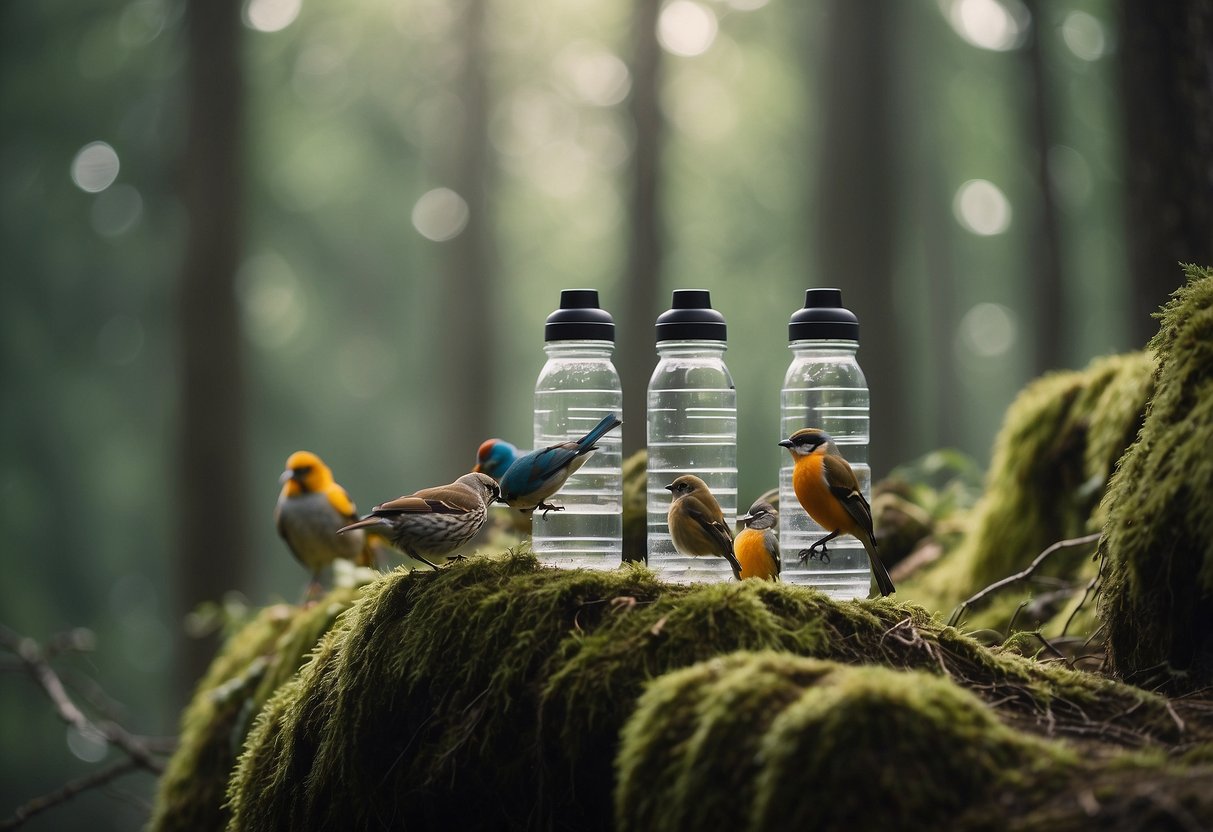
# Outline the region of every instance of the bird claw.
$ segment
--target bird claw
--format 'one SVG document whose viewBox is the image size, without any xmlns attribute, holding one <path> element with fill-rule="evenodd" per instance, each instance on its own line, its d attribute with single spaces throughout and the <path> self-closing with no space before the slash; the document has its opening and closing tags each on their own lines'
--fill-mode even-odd
<svg viewBox="0 0 1213 832">
<path fill-rule="evenodd" d="M 457 553 L 448 557 L 447 562 L 442 566 L 445 568 L 457 562 L 462 562 L 467 560 L 467 556 L 461 553 Z"/>
<path fill-rule="evenodd" d="M 806 549 L 802 549 L 798 554 L 800 563 L 804 564 L 809 559 L 818 560 L 823 564 L 829 564 L 831 561 L 827 548 L 823 542 L 819 541 Z"/>
<path fill-rule="evenodd" d="M 549 512 L 556 511 L 562 511 L 566 509 L 562 506 L 557 504 L 550 504 L 541 502 L 531 511 L 542 510 L 543 514 L 542 515 L 545 521 Z"/>
</svg>

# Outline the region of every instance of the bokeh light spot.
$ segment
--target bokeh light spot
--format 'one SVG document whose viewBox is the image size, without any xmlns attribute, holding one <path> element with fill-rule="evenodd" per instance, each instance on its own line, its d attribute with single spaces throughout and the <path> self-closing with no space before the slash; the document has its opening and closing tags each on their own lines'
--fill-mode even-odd
<svg viewBox="0 0 1213 832">
<path fill-rule="evenodd" d="M 245 7 L 245 24 L 258 31 L 270 33 L 279 31 L 285 28 L 295 21 L 301 10 L 302 0 L 249 0 Z"/>
<path fill-rule="evenodd" d="M 95 763 L 104 760 L 108 752 L 108 745 L 103 735 L 96 729 L 89 727 L 82 730 L 71 724 L 66 730 L 66 744 L 73 755 L 84 762 Z"/>
<path fill-rule="evenodd" d="M 716 37 L 718 30 L 718 21 L 713 9 L 692 0 L 675 0 L 663 8 L 658 21 L 658 38 L 663 48 L 675 55 L 689 57 L 702 54 L 710 48 Z"/>
<path fill-rule="evenodd" d="M 469 221 L 469 208 L 465 200 L 456 192 L 448 188 L 440 187 L 427 192 L 420 197 L 415 204 L 411 216 L 412 222 L 417 231 L 428 239 L 439 242 L 453 239 L 463 231 Z"/>
<path fill-rule="evenodd" d="M 995 51 L 1004 51 L 1016 48 L 1024 43 L 1032 17 L 1020 0 L 951 0 L 942 4 L 945 16 L 954 30 L 963 40 L 979 48 Z"/>
<path fill-rule="evenodd" d="M 123 313 L 111 317 L 103 324 L 97 335 L 96 347 L 99 358 L 106 363 L 118 366 L 131 364 L 141 354 L 145 341 L 144 328 L 137 318 Z"/>
<path fill-rule="evenodd" d="M 959 223 L 970 232 L 982 236 L 989 236 L 1001 234 L 1009 228 L 1012 218 L 1012 205 L 1001 190 L 991 182 L 984 180 L 968 180 L 959 187 L 953 202 L 953 212 Z"/>
<path fill-rule="evenodd" d="M 1084 61 L 1095 61 L 1103 57 L 1107 50 L 1107 41 L 1103 24 L 1091 14 L 1081 11 L 1072 11 L 1065 18 L 1061 27 L 1062 40 L 1075 56 Z"/>
<path fill-rule="evenodd" d="M 286 345 L 301 331 L 306 317 L 305 303 L 298 279 L 289 264 L 276 253 L 264 253 L 248 258 L 237 273 L 237 293 L 241 302 L 246 330 L 253 341 L 264 348 L 273 349 Z"/>
<path fill-rule="evenodd" d="M 142 215 L 143 201 L 139 191 L 131 185 L 121 184 L 108 189 L 98 195 L 93 204 L 91 212 L 91 222 L 95 231 L 102 236 L 115 237 L 127 232 L 137 225 Z"/>
<path fill-rule="evenodd" d="M 86 145 L 78 151 L 71 165 L 71 176 L 76 186 L 89 193 L 100 193 L 113 184 L 118 175 L 120 167 L 119 157 L 110 145 L 100 140 Z"/>
<path fill-rule="evenodd" d="M 557 69 L 567 81 L 576 95 L 589 104 L 606 107 L 621 103 L 631 89 L 631 78 L 626 64 L 614 53 L 591 44 L 580 42 L 572 45 L 563 51 L 557 59 Z"/>
<path fill-rule="evenodd" d="M 1008 307 L 995 303 L 983 302 L 975 305 L 965 314 L 960 323 L 959 332 L 961 349 L 983 357 L 991 358 L 1005 354 L 1016 344 L 1018 328 L 1014 313 Z"/>
</svg>

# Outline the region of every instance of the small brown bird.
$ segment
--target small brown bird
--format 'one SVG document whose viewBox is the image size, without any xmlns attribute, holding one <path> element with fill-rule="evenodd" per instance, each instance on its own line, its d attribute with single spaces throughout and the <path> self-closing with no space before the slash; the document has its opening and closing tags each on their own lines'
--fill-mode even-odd
<svg viewBox="0 0 1213 832">
<path fill-rule="evenodd" d="M 671 491 L 673 497 L 667 518 L 673 544 L 678 553 L 691 556 L 717 556 L 725 558 L 731 566 L 734 576 L 740 579 L 742 569 L 733 551 L 733 538 L 718 502 L 702 479 L 693 475 L 682 475 L 664 488 Z"/>
<path fill-rule="evenodd" d="M 880 595 L 886 596 L 894 592 L 895 588 L 878 554 L 870 507 L 860 490 L 855 474 L 828 434 L 817 428 L 803 428 L 778 444 L 789 450 L 794 461 L 793 474 L 793 488 L 799 502 L 810 517 L 830 533 L 799 554 L 801 561 L 812 556 L 818 547 L 823 555 L 827 552 L 826 543 L 841 534 L 851 534 L 859 540 L 867 553 Z"/>
<path fill-rule="evenodd" d="M 427 488 L 374 507 L 369 515 L 340 529 L 340 533 L 347 534 L 363 530 L 377 532 L 385 536 L 405 554 L 434 568 L 439 568 L 429 558 L 444 557 L 471 540 L 484 524 L 488 514 L 488 507 L 499 498 L 497 482 L 483 473 L 468 473 L 449 485 Z"/>
<path fill-rule="evenodd" d="M 344 537 L 337 537 L 336 531 L 357 518 L 356 508 L 344 489 L 335 482 L 331 469 L 315 454 L 308 451 L 297 451 L 289 456 L 280 479 L 282 486 L 275 509 L 275 527 L 292 553 L 311 573 L 308 597 L 320 589 L 319 574 L 337 558 L 348 559 L 359 565 L 371 565 L 371 554 L 366 537 L 362 532 Z"/>
<path fill-rule="evenodd" d="M 781 568 L 781 559 L 777 531 L 778 513 L 770 503 L 760 500 L 752 504 L 748 513 L 737 520 L 745 526 L 734 542 L 734 551 L 741 568 L 740 579 L 758 578 L 778 581 Z"/>
</svg>

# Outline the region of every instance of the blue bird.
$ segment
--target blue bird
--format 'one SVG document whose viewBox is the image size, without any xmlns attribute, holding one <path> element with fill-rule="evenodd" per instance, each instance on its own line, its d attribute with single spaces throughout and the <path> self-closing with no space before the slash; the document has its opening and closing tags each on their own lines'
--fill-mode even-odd
<svg viewBox="0 0 1213 832">
<path fill-rule="evenodd" d="M 516 460 L 500 479 L 501 501 L 524 512 L 562 510 L 559 506 L 544 502 L 559 490 L 570 476 L 583 465 L 597 448 L 595 443 L 611 430 L 623 423 L 612 413 L 604 417 L 592 430 L 579 440 L 561 443 L 533 451 Z"/>
<path fill-rule="evenodd" d="M 521 456 L 530 452 L 520 451 L 512 444 L 502 439 L 493 438 L 487 440 L 480 445 L 477 456 L 477 465 L 471 470 L 486 474 L 499 482 L 512 464 Z"/>
</svg>

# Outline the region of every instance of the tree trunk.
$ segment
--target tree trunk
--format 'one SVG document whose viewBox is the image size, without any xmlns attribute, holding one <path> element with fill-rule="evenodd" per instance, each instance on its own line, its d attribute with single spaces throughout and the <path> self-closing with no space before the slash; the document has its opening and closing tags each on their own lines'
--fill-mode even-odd
<svg viewBox="0 0 1213 832">
<path fill-rule="evenodd" d="M 489 346 L 497 342 L 497 326 L 492 314 L 493 258 L 492 230 L 488 196 L 491 174 L 488 122 L 489 101 L 485 28 L 487 0 L 469 0 L 464 6 L 459 37 L 464 54 L 456 90 L 462 104 L 463 120 L 452 139 L 453 148 L 448 163 L 453 189 L 468 203 L 469 219 L 463 233 L 447 243 L 442 326 L 435 330 L 441 334 L 441 366 L 436 373 L 444 387 L 442 425 L 446 433 L 445 448 L 474 449 L 482 440 L 494 434 L 492 410 L 487 404 L 494 401 L 495 380 L 487 368 Z"/>
<path fill-rule="evenodd" d="M 180 545 L 177 568 L 178 610 L 186 612 L 244 584 L 249 560 L 245 476 L 245 396 L 239 312 L 233 286 L 242 248 L 243 194 L 242 144 L 244 91 L 242 78 L 240 0 L 188 0 L 186 7 L 187 64 L 186 79 L 187 132 L 182 163 L 182 197 L 188 222 L 179 298 L 181 379 L 178 466 L 168 477 L 178 485 Z M 187 637 L 180 648 L 179 693 L 184 696 L 206 667 L 214 651 L 213 643 Z"/>
<path fill-rule="evenodd" d="M 632 158 L 627 271 L 625 275 L 623 320 L 627 321 L 636 334 L 621 341 L 618 346 L 619 368 L 623 384 L 625 411 L 631 415 L 624 431 L 624 454 L 628 455 L 645 446 L 646 432 L 645 427 L 648 379 L 656 362 L 654 326 L 657 315 L 661 312 L 662 240 L 660 164 L 664 127 L 659 102 L 662 73 L 662 52 L 656 36 L 657 22 L 661 7 L 661 0 L 637 0 L 633 14 L 632 83 L 629 107 L 635 130 L 635 145 Z"/>
<path fill-rule="evenodd" d="M 1179 262 L 1213 265 L 1213 4 L 1205 0 L 1175 0 L 1161 3 L 1150 0 L 1123 0 L 1120 7 L 1120 65 L 1125 124 L 1127 232 L 1131 289 L 1131 323 L 1134 343 L 1144 344 L 1158 329 L 1152 316 L 1183 281 Z"/>
<path fill-rule="evenodd" d="M 1027 120 L 1028 142 L 1036 156 L 1034 169 L 1037 201 L 1030 231 L 1031 246 L 1028 279 L 1032 287 L 1028 296 L 1031 306 L 1028 317 L 1033 323 L 1033 367 L 1036 375 L 1065 366 L 1063 324 L 1068 318 L 1064 303 L 1063 274 L 1059 212 L 1049 173 L 1049 150 L 1053 142 L 1052 112 L 1049 94 L 1051 87 L 1047 72 L 1042 34 L 1045 30 L 1044 10 L 1040 0 L 1026 0 L 1033 22 L 1030 39 L 1022 55 L 1030 81 L 1030 106 Z"/>
<path fill-rule="evenodd" d="M 819 160 L 815 252 L 819 285 L 843 288 L 843 303 L 859 316 L 861 333 L 860 361 L 871 389 L 870 460 L 874 480 L 884 475 L 903 452 L 896 442 L 906 404 L 899 317 L 893 303 L 893 283 L 895 240 L 893 223 L 897 190 L 890 69 L 894 64 L 896 13 L 894 5 L 876 0 L 830 0 L 826 22 L 825 49 L 815 69 L 819 81 L 821 117 L 826 126 Z"/>
</svg>

